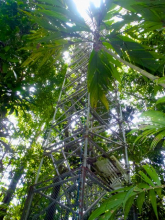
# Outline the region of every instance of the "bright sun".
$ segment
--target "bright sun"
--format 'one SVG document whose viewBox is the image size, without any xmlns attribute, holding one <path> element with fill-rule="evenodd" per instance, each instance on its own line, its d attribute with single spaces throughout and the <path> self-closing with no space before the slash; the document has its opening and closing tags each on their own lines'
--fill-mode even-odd
<svg viewBox="0 0 165 220">
<path fill-rule="evenodd" d="M 100 5 L 100 0 L 74 0 L 74 1 L 76 5 L 78 10 L 83 17 L 87 16 L 86 15 L 86 11 L 89 5 L 89 2 L 93 2 L 96 7 L 99 7 Z"/>
</svg>

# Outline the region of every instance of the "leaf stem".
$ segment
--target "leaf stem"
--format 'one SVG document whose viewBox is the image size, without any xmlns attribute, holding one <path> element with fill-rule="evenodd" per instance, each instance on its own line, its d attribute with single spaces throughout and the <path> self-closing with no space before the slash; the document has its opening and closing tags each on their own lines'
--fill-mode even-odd
<svg viewBox="0 0 165 220">
<path fill-rule="evenodd" d="M 104 46 L 102 46 L 102 50 L 103 49 L 112 56 L 119 61 L 124 64 L 135 70 L 140 73 L 144 76 L 148 78 L 153 81 L 154 81 L 160 77 L 156 76 L 155 76 L 140 68 L 131 63 L 128 62 L 124 60 L 118 56 L 113 52 L 109 50 Z M 163 83 L 157 83 L 160 85 L 165 88 L 165 84 Z"/>
</svg>

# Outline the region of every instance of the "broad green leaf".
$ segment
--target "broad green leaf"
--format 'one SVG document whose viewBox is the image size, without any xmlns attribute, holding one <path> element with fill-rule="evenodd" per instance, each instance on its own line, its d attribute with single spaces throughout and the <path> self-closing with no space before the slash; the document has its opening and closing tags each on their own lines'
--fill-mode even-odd
<svg viewBox="0 0 165 220">
<path fill-rule="evenodd" d="M 120 83 L 121 83 L 120 73 L 118 72 L 116 67 L 111 66 L 112 70 L 112 72 L 111 72 L 113 77 Z"/>
<path fill-rule="evenodd" d="M 165 103 L 165 97 L 161 97 L 163 98 L 158 99 L 156 103 L 156 105 L 159 104 Z"/>
<path fill-rule="evenodd" d="M 113 210 L 116 206 L 120 206 L 122 203 L 125 196 L 127 192 L 121 192 L 121 193 L 114 195 L 108 199 L 102 204 L 101 204 L 99 208 L 98 208 L 93 212 L 89 218 L 89 220 L 93 220 L 95 219 L 103 213 L 109 210 Z"/>
<path fill-rule="evenodd" d="M 113 220 L 115 217 L 116 211 L 122 206 L 120 205 L 113 208 L 114 209 L 107 211 L 102 217 L 101 215 L 99 219 L 102 220 Z"/>
<path fill-rule="evenodd" d="M 6 53 L 10 48 L 10 46 L 5 46 L 5 48 L 4 49 Z"/>
<path fill-rule="evenodd" d="M 164 124 L 165 126 L 164 118 L 165 120 L 165 114 L 163 112 L 151 110 L 149 111 L 147 111 L 141 114 L 141 117 L 145 117 L 146 119 L 150 119 L 150 123 L 154 122 L 159 123 L 163 125 Z"/>
<path fill-rule="evenodd" d="M 141 140 L 144 142 L 146 140 L 144 138 L 151 134 L 153 134 L 155 131 L 155 127 L 154 129 L 148 130 L 143 132 L 143 134 L 139 135 L 136 139 L 134 143 L 135 143 Z M 139 128 L 139 130 L 140 130 L 140 129 Z M 156 132 L 157 134 L 157 131 Z"/>
<path fill-rule="evenodd" d="M 138 129 L 133 129 L 126 135 L 130 135 L 138 131 Z"/>
<path fill-rule="evenodd" d="M 39 17 L 35 16 L 32 14 L 28 12 L 24 11 L 23 11 L 26 15 L 30 16 L 36 23 L 47 30 L 54 31 L 58 31 L 57 27 L 56 27 L 49 23 L 49 21 L 43 17 Z"/>
<path fill-rule="evenodd" d="M 162 198 L 163 194 L 162 196 L 162 187 L 158 188 L 156 188 L 155 191 L 160 198 Z"/>
<path fill-rule="evenodd" d="M 143 167 L 149 176 L 153 179 L 156 184 L 156 185 L 161 186 L 161 183 L 159 177 L 154 168 L 150 166 L 147 164 L 148 165 L 143 165 Z"/>
<path fill-rule="evenodd" d="M 7 63 L 3 63 L 2 69 L 3 73 L 6 73 L 8 69 L 8 67 L 9 67 Z"/>
<path fill-rule="evenodd" d="M 123 204 L 123 209 L 125 209 L 126 204 L 129 199 L 129 198 L 133 196 L 134 193 L 135 195 L 134 188 L 133 186 L 127 193 L 124 199 Z"/>
<path fill-rule="evenodd" d="M 121 8 L 117 8 L 115 4 L 112 4 L 114 3 L 110 1 L 106 1 L 106 5 L 105 9 L 106 7 L 105 12 L 103 18 L 104 21 L 106 21 L 110 19 L 117 13 L 121 10 Z"/>
<path fill-rule="evenodd" d="M 132 190 L 132 186 L 125 186 L 127 187 L 120 188 L 116 190 L 111 191 L 109 194 L 117 193 L 124 192 L 128 192 L 131 188 Z"/>
<path fill-rule="evenodd" d="M 131 197 L 127 200 L 124 211 L 124 220 L 126 220 L 130 210 L 134 202 L 134 199 L 136 195 L 135 195 Z"/>
<path fill-rule="evenodd" d="M 52 42 L 60 38 L 62 38 L 62 36 L 61 32 L 57 32 L 55 33 L 50 33 L 50 35 L 40 38 L 37 37 L 37 40 L 34 42 L 42 43 L 42 42 L 46 43 L 50 43 L 51 40 Z"/>
<path fill-rule="evenodd" d="M 155 214 L 158 220 L 158 216 L 157 207 L 156 196 L 154 190 L 153 189 L 149 191 L 149 198 L 153 208 Z"/>
<path fill-rule="evenodd" d="M 141 215 L 142 209 L 142 207 L 145 200 L 145 192 L 141 192 L 138 196 L 137 201 L 137 206 L 139 210 L 139 211 Z"/>
<path fill-rule="evenodd" d="M 38 10 L 36 11 L 44 15 L 49 16 L 53 18 L 58 19 L 64 22 L 67 22 L 68 19 L 64 16 L 63 17 L 60 13 L 51 11 L 49 10 Z M 57 21 L 58 23 L 58 20 Z"/>
<path fill-rule="evenodd" d="M 165 83 L 165 77 L 162 77 L 158 79 L 155 81 L 158 83 Z"/>
<path fill-rule="evenodd" d="M 162 140 L 165 136 L 165 130 L 161 132 L 157 135 L 156 136 L 151 144 L 151 148 L 157 147 L 156 146 L 160 140 Z"/>
<path fill-rule="evenodd" d="M 154 187 L 155 186 L 153 182 L 152 183 L 151 179 L 149 179 L 147 175 L 146 175 L 141 171 L 139 171 L 139 173 L 143 180 L 150 185 Z"/>
<path fill-rule="evenodd" d="M 31 54 L 31 55 L 28 59 L 23 62 L 22 66 L 24 67 L 29 65 L 30 64 L 34 64 L 39 58 L 43 57 L 43 53 L 41 52 L 36 52 L 38 53 Z"/>
<path fill-rule="evenodd" d="M 138 183 L 137 186 L 142 189 L 145 190 L 150 188 L 151 187 L 147 184 L 142 182 L 143 183 Z"/>
<path fill-rule="evenodd" d="M 154 87 L 154 95 L 156 96 L 161 87 L 160 86 L 160 85 L 155 84 Z"/>
<path fill-rule="evenodd" d="M 110 82 L 112 79 L 112 71 L 111 64 L 106 62 L 108 60 L 104 51 L 97 51 L 93 50 L 90 57 L 88 68 L 88 73 L 87 77 L 88 81 L 88 90 L 91 96 L 91 106 L 95 108 L 97 105 L 99 100 L 103 103 L 106 108 L 108 109 L 108 102 L 105 95 L 108 90 Z"/>
<path fill-rule="evenodd" d="M 97 52 L 94 50 L 93 50 L 90 56 L 88 68 L 88 81 L 91 82 L 92 78 L 96 68 L 96 65 L 98 57 L 98 52 Z M 88 86 L 90 85 L 89 83 Z"/>
<path fill-rule="evenodd" d="M 109 104 L 107 99 L 104 93 L 100 91 L 99 98 L 103 104 L 106 108 L 108 111 L 109 107 Z"/>
<path fill-rule="evenodd" d="M 64 6 L 63 1 L 59 0 L 39 0 L 36 2 L 40 2 L 47 3 L 53 5 L 59 6 L 62 7 Z"/>
</svg>

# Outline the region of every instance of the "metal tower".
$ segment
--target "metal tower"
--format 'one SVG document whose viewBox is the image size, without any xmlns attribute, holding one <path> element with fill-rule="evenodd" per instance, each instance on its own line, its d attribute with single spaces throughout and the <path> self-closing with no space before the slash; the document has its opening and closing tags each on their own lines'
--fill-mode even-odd
<svg viewBox="0 0 165 220">
<path fill-rule="evenodd" d="M 87 72 L 89 57 L 91 50 L 91 44 L 80 44 L 73 50 L 71 58 L 72 60 L 65 77 L 57 105 L 55 111 L 52 123 L 43 146 L 44 150 L 43 157 L 40 164 L 35 184 L 31 186 L 21 220 L 30 219 L 28 220 L 37 219 L 52 220 L 87 219 L 91 212 L 101 201 L 106 192 L 119 188 L 125 183 L 129 181 L 129 167 L 123 121 L 118 91 L 116 85 L 116 90 L 107 94 L 110 105 L 110 110 L 108 110 L 99 102 L 97 109 L 93 109 L 90 105 L 90 95 L 87 89 Z M 119 158 L 116 160 L 115 154 Z M 119 163 L 121 160 L 123 164 Z"/>
</svg>

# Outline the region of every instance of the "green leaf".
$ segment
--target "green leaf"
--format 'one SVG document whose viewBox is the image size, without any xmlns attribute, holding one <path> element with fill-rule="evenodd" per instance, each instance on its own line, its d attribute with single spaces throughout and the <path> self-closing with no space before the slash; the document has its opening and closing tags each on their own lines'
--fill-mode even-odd
<svg viewBox="0 0 165 220">
<path fill-rule="evenodd" d="M 156 201 L 156 196 L 154 190 L 153 189 L 149 191 L 149 198 L 153 208 L 155 214 L 158 220 L 157 204 Z"/>
<path fill-rule="evenodd" d="M 138 129 L 133 129 L 126 135 L 130 135 L 138 131 Z"/>
<path fill-rule="evenodd" d="M 107 99 L 105 95 L 107 93 L 109 86 L 110 82 L 112 79 L 112 74 L 111 64 L 106 62 L 108 60 L 104 51 L 97 51 L 93 50 L 90 57 L 88 68 L 88 73 L 87 77 L 88 81 L 88 90 L 90 94 L 91 98 L 91 106 L 94 108 L 96 108 L 99 100 L 101 101 L 106 108 L 107 110 L 109 106 Z"/>
<path fill-rule="evenodd" d="M 118 69 L 116 68 L 112 66 L 111 65 L 112 71 L 113 72 L 111 72 L 113 77 L 120 83 L 121 83 L 120 73 L 116 70 Z"/>
<path fill-rule="evenodd" d="M 165 77 L 162 77 L 160 78 L 154 81 L 157 81 L 155 82 L 159 84 L 160 83 L 165 83 Z"/>
<path fill-rule="evenodd" d="M 156 105 L 160 104 L 165 103 L 165 96 L 157 100 Z"/>
<path fill-rule="evenodd" d="M 3 73 L 6 73 L 8 69 L 8 64 L 7 63 L 3 63 L 2 69 Z"/>
<path fill-rule="evenodd" d="M 101 204 L 99 208 L 98 208 L 93 212 L 92 213 L 90 217 L 89 216 L 89 220 L 94 220 L 103 213 L 104 213 L 108 210 L 113 210 L 115 207 L 120 206 L 121 206 L 124 198 L 127 192 L 121 192 L 121 193 L 114 195 L 108 199 L 102 204 Z"/>
<path fill-rule="evenodd" d="M 131 197 L 127 200 L 124 211 L 124 220 L 126 220 L 129 213 L 130 209 L 132 206 L 134 202 L 134 199 L 136 195 L 135 195 Z"/>
<path fill-rule="evenodd" d="M 58 19 L 57 21 L 57 23 L 59 19 L 60 20 L 64 22 L 67 22 L 68 20 L 66 17 L 57 12 L 55 12 L 48 10 L 37 10 L 38 12 L 46 16 L 49 16 L 53 18 Z"/>
<path fill-rule="evenodd" d="M 142 207 L 145 200 L 145 192 L 143 192 L 139 194 L 137 200 L 137 206 L 139 210 L 139 211 L 141 215 L 142 210 Z"/>
<path fill-rule="evenodd" d="M 147 163 L 147 165 L 143 165 L 143 167 L 149 176 L 153 179 L 156 184 L 156 185 L 161 186 L 161 183 L 158 175 L 153 167 L 148 165 Z"/>
<path fill-rule="evenodd" d="M 139 183 L 138 182 L 137 187 L 143 189 L 141 190 L 149 189 L 151 187 L 147 184 L 142 182 L 143 183 Z"/>
<path fill-rule="evenodd" d="M 164 130 L 157 135 L 156 136 L 151 144 L 151 148 L 157 147 L 156 146 L 160 140 L 162 140 L 165 136 L 165 130 Z M 164 129 L 165 129 L 165 128 L 164 127 Z"/>
<path fill-rule="evenodd" d="M 93 50 L 90 56 L 88 68 L 88 82 L 91 82 L 92 79 L 96 68 L 96 65 L 98 57 L 98 52 L 97 52 L 94 50 Z M 88 88 L 90 84 L 91 83 L 88 83 Z"/>
<path fill-rule="evenodd" d="M 7 46 L 4 48 L 5 52 L 7 52 L 10 48 L 10 46 Z"/>
<path fill-rule="evenodd" d="M 134 188 L 136 187 L 132 187 L 127 193 L 124 199 L 123 204 L 123 208 L 125 209 L 126 204 L 128 200 L 132 195 L 132 194 L 136 194 L 134 192 Z"/>
<path fill-rule="evenodd" d="M 41 2 L 49 4 L 53 6 L 65 7 L 64 6 L 63 1 L 59 0 L 39 0 L 36 2 Z"/>
<path fill-rule="evenodd" d="M 160 198 L 162 198 L 162 187 L 158 188 L 156 188 L 155 191 Z"/>
<path fill-rule="evenodd" d="M 150 122 L 155 121 L 157 123 L 159 123 L 159 120 L 162 124 L 163 123 L 165 118 L 165 114 L 163 112 L 159 111 L 150 110 L 150 111 L 143 112 L 141 115 L 141 117 L 145 117 L 151 120 L 150 121 Z M 164 124 L 165 126 L 165 123 Z"/>
<path fill-rule="evenodd" d="M 155 96 L 156 96 L 158 92 L 161 87 L 159 85 L 155 85 L 154 88 L 154 92 Z"/>
<path fill-rule="evenodd" d="M 111 210 L 106 212 L 102 217 L 101 215 L 99 219 L 102 220 L 114 220 L 116 212 L 121 206 L 120 204 L 119 206 L 117 206 Z"/>
<path fill-rule="evenodd" d="M 155 186 L 153 182 L 141 171 L 139 171 L 139 173 L 143 180 L 150 185 L 154 187 Z"/>
</svg>

